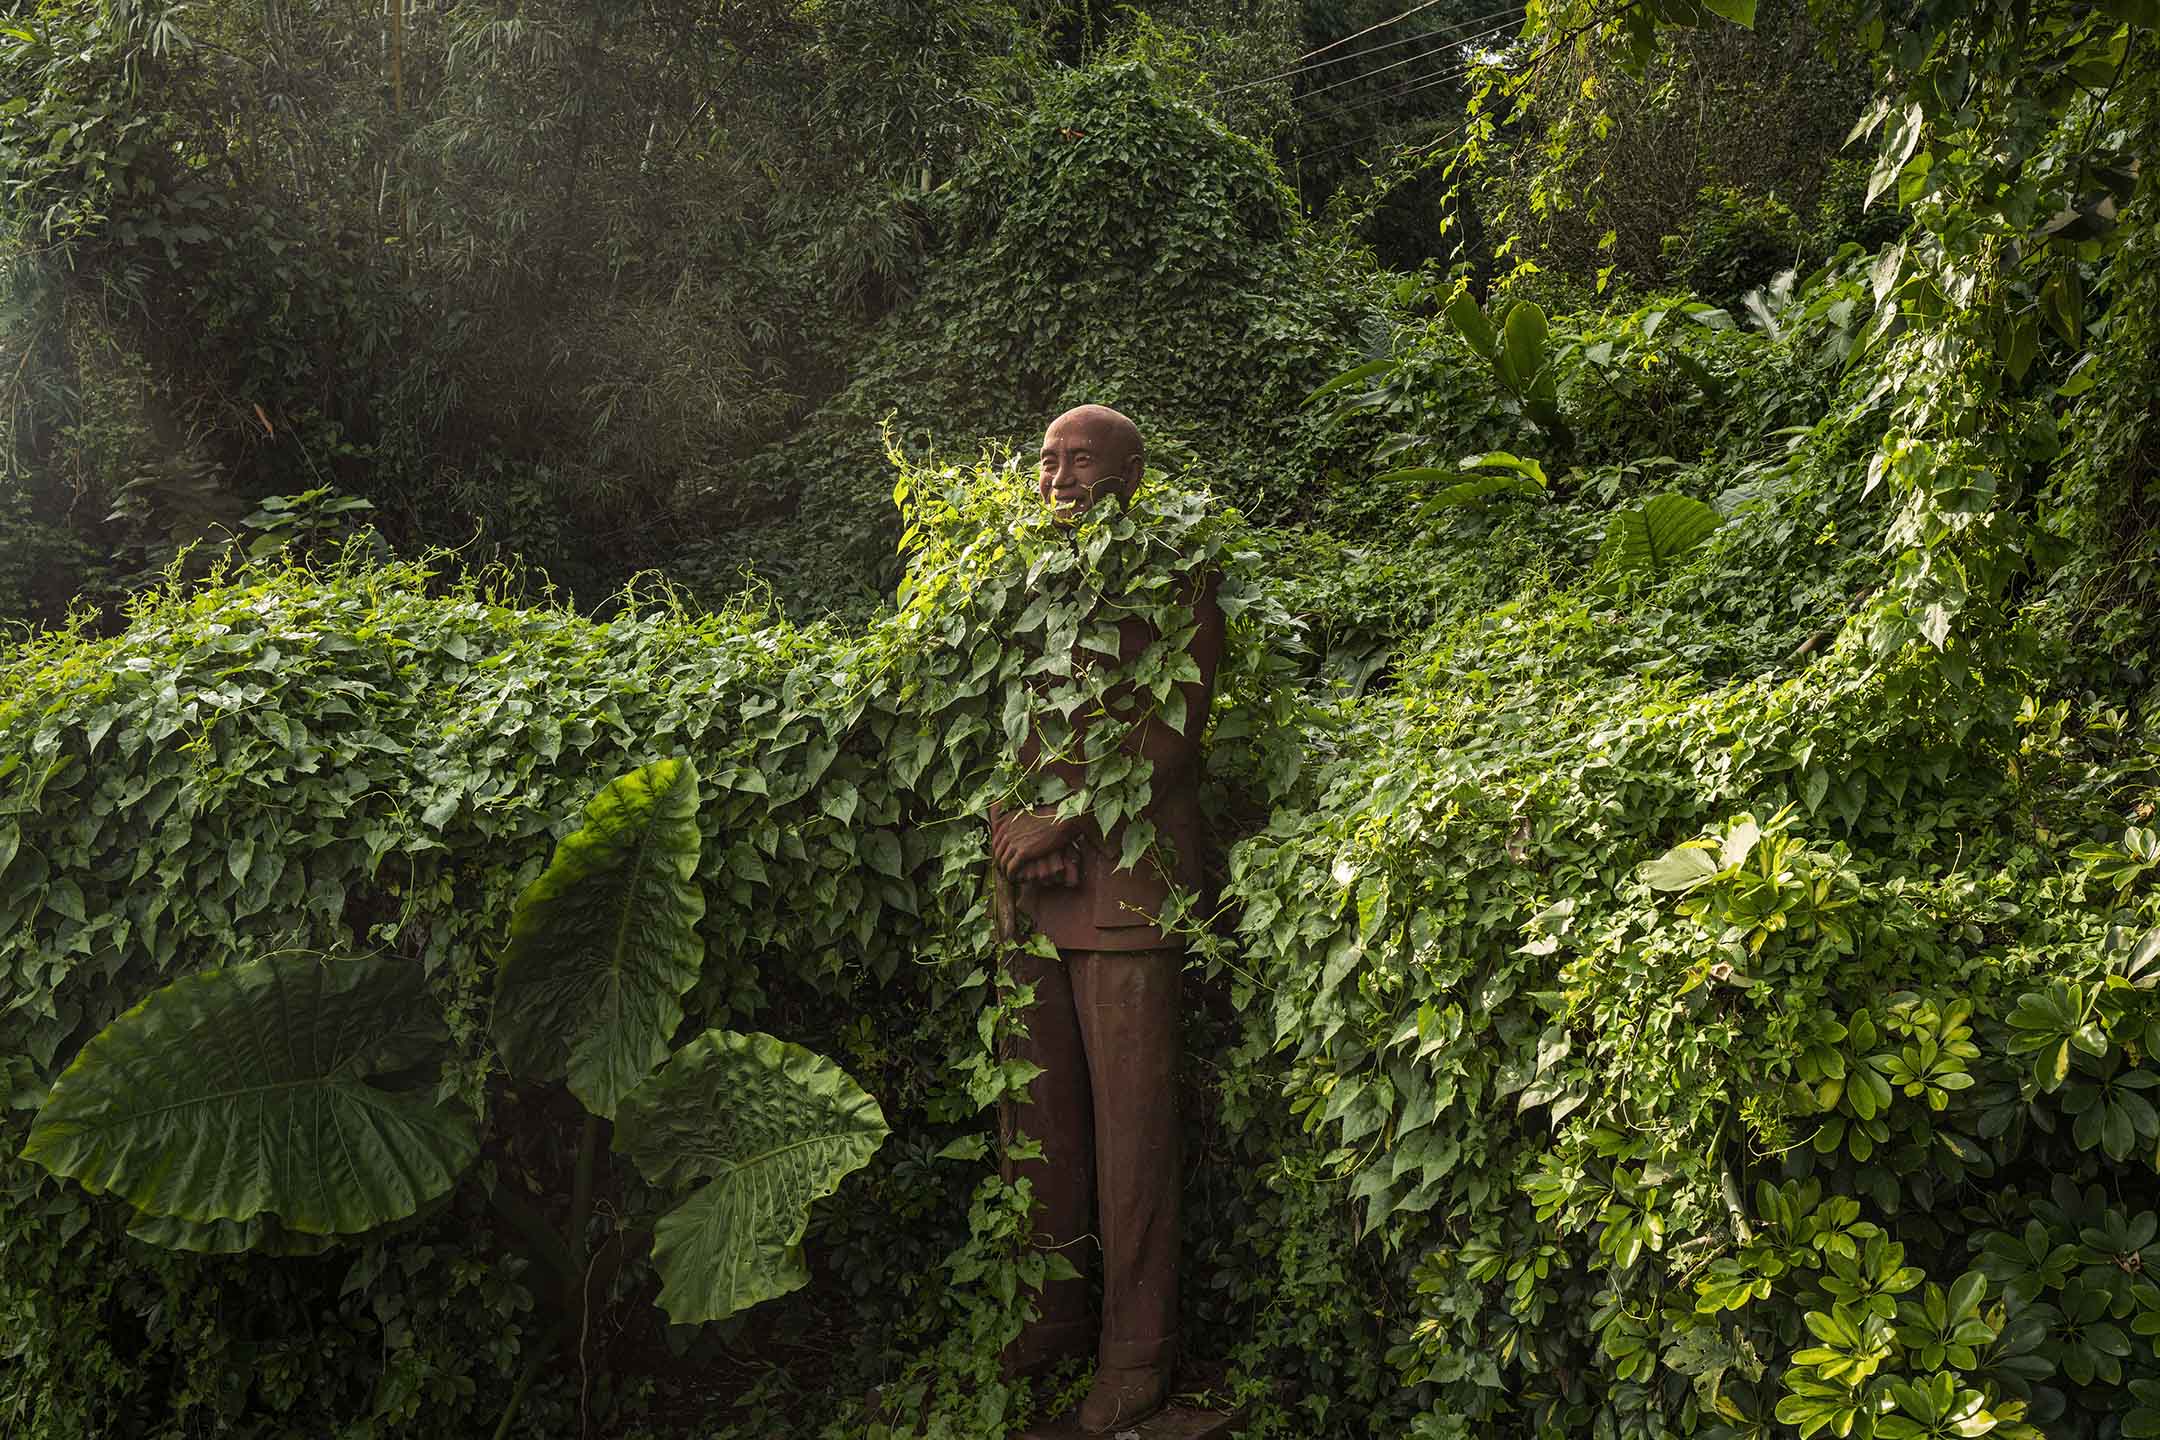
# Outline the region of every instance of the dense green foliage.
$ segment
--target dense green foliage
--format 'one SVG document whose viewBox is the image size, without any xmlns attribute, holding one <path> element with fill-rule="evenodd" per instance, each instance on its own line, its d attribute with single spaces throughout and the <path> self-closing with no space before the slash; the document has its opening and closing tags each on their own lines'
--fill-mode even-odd
<svg viewBox="0 0 2160 1440">
<path fill-rule="evenodd" d="M 554 1326 L 533 1345 L 496 1430 L 506 1434 L 539 1367 L 589 1312 L 594 1272 L 621 1264 L 620 1230 L 594 1252 L 589 1236 L 602 1121 L 623 1114 L 620 1147 L 654 1187 L 678 1192 L 679 1202 L 653 1225 L 661 1307 L 681 1325 L 720 1320 L 806 1283 L 800 1248 L 811 1205 L 869 1159 L 889 1131 L 876 1104 L 827 1059 L 770 1037 L 709 1029 L 671 1056 L 668 1045 L 684 1019 L 676 997 L 696 983 L 701 966 L 696 769 L 681 758 L 657 760 L 603 786 L 543 872 L 517 898 L 496 977 L 491 1030 L 507 1073 L 561 1082 L 588 1107 L 561 1236 L 540 1222 L 522 1191 L 534 1177 L 495 1172 L 488 1199 L 527 1242 L 536 1269 L 550 1272 L 563 1302 Z M 97 1033 L 56 1080 L 32 1127 L 21 1157 L 134 1206 L 130 1237 L 184 1251 L 320 1255 L 336 1239 L 408 1219 L 453 1188 L 478 1148 L 465 1106 L 420 1084 L 450 1061 L 447 1028 L 430 1003 L 423 969 L 399 958 L 342 959 L 300 952 L 195 972 L 159 989 Z"/>
<path fill-rule="evenodd" d="M 1217 570 L 1232 628 L 1208 754 L 1221 907 L 1189 911 L 1187 1381 L 1252 1403 L 1259 1436 L 2142 1437 L 2160 1433 L 2160 878 L 2154 418 L 2160 397 L 2160 223 L 2149 165 L 2160 87 L 2151 3 L 1911 6 L 1582 1 L 1532 10 L 1523 42 L 1478 68 L 1461 140 L 1342 190 L 1316 221 L 1283 179 L 1323 71 L 1271 79 L 1299 54 L 1287 14 L 982 18 L 1015 42 L 929 44 L 909 85 L 943 158 L 865 151 L 863 181 L 744 163 L 730 213 L 850 245 L 904 214 L 904 263 L 861 272 L 814 246 L 721 267 L 794 365 L 751 343 L 738 397 L 787 393 L 762 419 L 632 459 L 585 409 L 652 334 L 672 213 L 630 154 L 696 109 L 589 132 L 604 202 L 572 214 L 500 206 L 527 140 L 559 167 L 577 112 L 529 109 L 607 53 L 646 79 L 760 55 L 761 30 L 666 61 L 646 9 L 530 71 L 444 72 L 410 106 L 467 105 L 475 176 L 408 202 L 463 239 L 409 261 L 427 294 L 490 270 L 467 350 L 398 393 L 304 371 L 321 415 L 363 393 L 387 425 L 461 375 L 521 419 L 473 433 L 471 456 L 502 454 L 508 543 L 645 519 L 667 575 L 580 614 L 520 577 L 330 547 L 337 497 L 312 474 L 259 474 L 226 522 L 314 553 L 155 585 L 122 616 L 47 630 L 0 656 L 0 1043 L 17 1134 L 90 1039 L 156 986 L 301 950 L 418 969 L 452 1051 L 411 1084 L 474 1117 L 475 1171 L 410 1220 L 312 1255 L 193 1253 L 16 1158 L 0 1169 L 0 1425 L 34 1434 L 466 1434 L 496 1415 L 567 1313 L 581 1364 L 537 1375 L 523 1412 L 550 1432 L 996 1438 L 1050 1397 L 997 1384 L 993 1360 L 1047 1267 L 1016 1244 L 1024 1200 L 991 1176 L 985 1110 L 1020 1080 L 997 1048 L 1030 997 L 994 980 L 980 816 L 999 797 L 1136 813 L 1150 782 L 1095 725 L 1084 794 L 1014 769 L 1019 736 L 1175 683 L 1191 575 Z M 713 1169 L 671 1162 L 634 1097 L 609 1153 L 552 1084 L 528 1084 L 490 1007 L 516 962 L 511 913 L 600 781 L 673 754 L 695 762 L 699 971 L 650 1012 L 662 1087 L 731 1071 L 709 1029 L 760 1029 L 836 1058 L 886 1112 L 894 1138 L 812 1213 L 805 1286 L 739 1322 L 667 1330 L 650 1302 L 733 1202 Z M 83 560 L 63 506 L 153 459 L 160 494 L 191 495 L 190 421 L 153 443 L 139 418 L 176 383 L 123 305 L 93 305 L 33 247 L 10 301 L 42 345 L 18 407 L 3 587 Z M 19 195 L 80 195 L 57 107 L 241 78 L 157 40 L 151 10 L 53 6 L 5 63 L 41 78 L 1 119 Z M 1066 402 L 1116 402 L 1143 422 L 1156 471 L 1133 508 L 1051 527 L 1004 447 Z M 356 439 L 336 479 L 407 552 L 470 512 L 409 449 Z M 631 347 L 525 369 L 506 317 L 570 288 L 548 264 L 620 285 L 579 313 Z M 1153 619 L 1165 638 L 1125 674 L 1066 662 L 1107 607 Z M 771 17 L 820 76 L 860 75 L 844 6 Z M 515 1188 L 541 1231 L 581 1231 L 601 1277 L 571 1301 L 497 1195 Z M 537 467 L 577 465 L 684 488 L 561 506 Z M 826 122 L 808 92 L 737 133 L 808 155 Z M 113 285 L 114 228 L 69 210 L 78 276 Z M 1410 214 L 1468 266 L 1384 272 Z M 289 373 L 236 343 L 238 323 L 188 338 L 223 363 Z M 1308 9 L 1305 49 L 1359 28 L 1348 12 Z M 204 1249 L 315 1247 L 267 1226 Z M 225 433 L 294 432 L 292 398 Z M 664 1137 L 724 1165 L 726 1136 Z M 745 564 L 770 588 L 719 604 Z M 519 429 L 529 403 L 580 425 Z"/>
<path fill-rule="evenodd" d="M 1014 421 L 1093 401 L 1125 408 L 1148 435 L 1151 458 L 1200 475 L 1242 508 L 1279 516 L 1304 512 L 1303 479 L 1330 460 L 1328 438 L 1303 421 L 1298 408 L 1342 351 L 1342 334 L 1379 309 L 1374 282 L 1351 283 L 1356 266 L 1325 249 L 1258 148 L 1163 92 L 1163 83 L 1139 64 L 1122 63 L 1076 73 L 1047 85 L 1031 115 L 967 162 L 937 212 L 943 247 L 920 292 L 881 324 L 847 388 L 783 444 L 758 459 L 752 470 L 793 517 L 681 559 L 682 572 L 731 582 L 744 563 L 797 603 L 879 605 L 893 582 L 890 472 L 879 438 L 910 453 L 973 454 L 986 437 L 1021 443 Z"/>
</svg>

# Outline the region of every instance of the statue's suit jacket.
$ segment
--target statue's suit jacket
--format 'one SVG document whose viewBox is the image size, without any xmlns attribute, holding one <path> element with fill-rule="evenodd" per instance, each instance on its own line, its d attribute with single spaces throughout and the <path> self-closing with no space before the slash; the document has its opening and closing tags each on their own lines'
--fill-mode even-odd
<svg viewBox="0 0 2160 1440">
<path fill-rule="evenodd" d="M 1031 931 L 1042 934 L 1062 950 L 1127 951 L 1173 947 L 1179 944 L 1155 924 L 1173 884 L 1197 894 L 1203 889 L 1205 831 L 1199 807 L 1199 742 L 1207 721 L 1224 635 L 1224 617 L 1216 597 L 1220 577 L 1212 575 L 1194 585 L 1195 633 L 1188 647 L 1201 679 L 1181 684 L 1186 703 L 1186 725 L 1180 740 L 1159 717 L 1161 755 L 1149 754 L 1155 765 L 1150 802 L 1143 813 L 1156 826 L 1158 853 L 1141 856 L 1130 869 L 1118 869 L 1124 822 L 1106 836 L 1090 817 L 1077 842 L 1079 879 L 1078 885 L 1012 884 L 998 875 L 1000 921 L 1008 940 Z M 1157 637 L 1153 627 L 1135 616 L 1120 620 L 1120 667 L 1133 663 Z M 1085 781 L 1079 766 L 1059 766 L 1076 789 Z M 1166 850 L 1174 867 L 1166 870 L 1160 860 Z"/>
</svg>

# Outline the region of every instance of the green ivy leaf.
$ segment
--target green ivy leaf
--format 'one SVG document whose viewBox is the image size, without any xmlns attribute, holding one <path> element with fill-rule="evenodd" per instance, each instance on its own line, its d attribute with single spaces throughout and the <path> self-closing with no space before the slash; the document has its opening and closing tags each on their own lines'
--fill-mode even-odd
<svg viewBox="0 0 2160 1440">
<path fill-rule="evenodd" d="M 1658 858 L 1643 865 L 1638 872 L 1642 879 L 1655 890 L 1671 892 L 1689 890 L 1718 874 L 1721 867 L 1714 853 L 1703 845 L 1692 842 L 1673 848 Z"/>
</svg>

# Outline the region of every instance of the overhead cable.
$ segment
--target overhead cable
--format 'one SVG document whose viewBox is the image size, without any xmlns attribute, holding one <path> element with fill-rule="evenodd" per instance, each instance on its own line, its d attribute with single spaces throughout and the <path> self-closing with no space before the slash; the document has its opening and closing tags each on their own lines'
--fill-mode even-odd
<svg viewBox="0 0 2160 1440">
<path fill-rule="evenodd" d="M 1414 146 L 1400 145 L 1387 147 L 1398 152 L 1393 158 L 1401 158 L 1407 155 L 1427 152 L 1461 134 L 1464 127 L 1459 126 L 1433 139 Z M 1296 158 L 1301 162 L 1316 162 L 1346 150 L 1354 149 L 1369 142 L 1362 139 L 1343 143 L 1309 154 L 1299 154 Z"/>
<path fill-rule="evenodd" d="M 1522 7 L 1516 4 L 1456 24 L 1421 32 L 1309 64 L 1299 63 L 1275 74 L 1225 87 L 1223 93 L 1231 93 L 1289 78 L 1333 65 L 1376 54 L 1382 51 L 1471 29 L 1489 22 L 1513 17 Z"/>
<path fill-rule="evenodd" d="M 1497 35 L 1515 23 L 1512 18 L 1475 35 L 1465 36 L 1411 56 L 1310 90 L 1297 97 L 1301 103 L 1338 88 L 1364 81 L 1402 66 L 1429 59 L 1462 46 L 1473 45 Z"/>
<path fill-rule="evenodd" d="M 1423 0 L 1420 4 L 1396 16 L 1390 17 L 1351 35 L 1335 40 L 1297 57 L 1297 63 L 1302 64 L 1306 61 L 1367 35 L 1408 18 L 1438 4 L 1441 0 Z"/>
<path fill-rule="evenodd" d="M 1374 95 L 1360 98 L 1356 102 L 1322 106 L 1320 114 L 1311 118 L 1322 122 L 1353 114 L 1393 101 L 1407 94 L 1460 79 L 1478 69 L 1485 61 L 1474 59 L 1464 64 L 1443 67 L 1409 77 L 1402 83 Z"/>
<path fill-rule="evenodd" d="M 1472 62 L 1411 77 L 1405 83 L 1374 96 L 1361 98 L 1355 103 L 1349 103 L 1327 108 L 1322 115 L 1314 118 L 1324 120 L 1355 113 L 1418 91 L 1464 78 L 1479 67 L 1479 62 Z"/>
<path fill-rule="evenodd" d="M 1462 79 L 1478 67 L 1476 61 L 1439 73 L 1417 78 L 1417 83 L 1405 84 L 1378 96 L 1368 97 L 1356 104 L 1340 107 L 1330 112 L 1328 118 L 1351 114 L 1409 93 Z M 1315 161 L 1370 143 L 1372 137 L 1366 136 L 1337 144 L 1315 152 L 1297 152 L 1297 158 L 1302 161 Z M 1461 131 L 1460 126 L 1439 139 L 1444 140 Z M 1441 141 L 1437 140 L 1420 147 L 1427 149 Z"/>
</svg>

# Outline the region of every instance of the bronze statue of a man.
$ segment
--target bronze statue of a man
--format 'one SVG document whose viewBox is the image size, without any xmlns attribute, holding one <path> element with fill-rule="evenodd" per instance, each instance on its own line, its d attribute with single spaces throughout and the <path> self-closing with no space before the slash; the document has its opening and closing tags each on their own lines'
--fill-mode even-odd
<svg viewBox="0 0 2160 1440">
<path fill-rule="evenodd" d="M 1225 625 L 1211 584 L 1201 580 L 1191 595 L 1196 631 L 1189 648 L 1200 678 L 1186 684 L 1183 730 L 1150 711 L 1123 742 L 1153 765 L 1147 810 L 1171 866 L 1153 853 L 1120 870 L 1122 824 L 1107 834 L 1087 813 L 1060 821 L 1052 809 L 992 809 L 991 844 L 1007 944 L 1030 928 L 1056 946 L 1055 960 L 1014 946 L 1010 969 L 1037 996 L 1014 1054 L 1042 1066 L 1025 1108 L 1008 1106 L 1000 1125 L 1008 1142 L 1020 1129 L 1042 1142 L 1041 1159 L 1005 1162 L 1007 1177 L 1032 1180 L 1036 1244 L 1061 1249 L 1084 1274 L 1045 1286 L 1040 1314 L 1006 1353 L 1010 1373 L 1035 1373 L 1096 1343 L 1097 1374 L 1078 1416 L 1088 1434 L 1130 1426 L 1165 1403 L 1176 1353 L 1180 1132 L 1176 1091 L 1183 950 L 1156 922 L 1173 886 L 1199 891 L 1203 834 L 1198 801 L 1199 742 L 1208 714 Z M 1116 410 L 1089 404 L 1059 416 L 1044 434 L 1038 484 L 1042 497 L 1067 522 L 1098 502 L 1129 500 L 1144 471 L 1143 441 L 1134 423 Z M 1099 1328 L 1089 1319 L 1084 1242 L 1097 1235 L 1101 1245 L 1104 1295 Z M 1157 636 L 1147 621 L 1120 618 L 1120 665 L 1133 662 Z M 1030 770 L 1062 771 L 1075 789 L 1083 783 L 1082 767 L 1070 760 L 1042 760 L 1032 736 L 1018 758 Z"/>
</svg>

